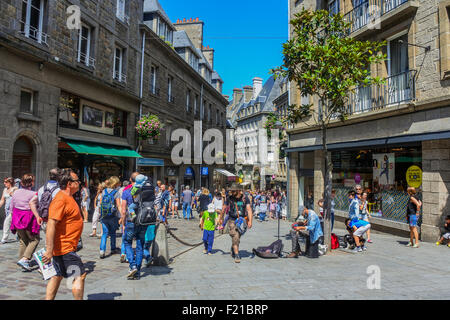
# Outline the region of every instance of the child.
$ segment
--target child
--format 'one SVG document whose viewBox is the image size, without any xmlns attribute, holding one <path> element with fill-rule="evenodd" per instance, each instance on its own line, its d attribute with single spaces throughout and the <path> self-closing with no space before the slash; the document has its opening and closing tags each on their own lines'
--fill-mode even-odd
<svg viewBox="0 0 450 320">
<path fill-rule="evenodd" d="M 447 246 L 450 247 L 450 215 L 447 215 L 446 217 L 444 226 L 445 232 L 441 237 L 437 243 L 436 241 L 436 245 L 440 245 L 444 240 L 445 238 L 447 241 Z"/>
<path fill-rule="evenodd" d="M 365 251 L 367 250 L 365 246 L 361 243 L 360 238 L 362 238 L 365 233 L 369 230 L 371 226 L 369 222 L 362 220 L 352 220 L 348 217 L 345 221 L 345 223 L 346 227 L 350 228 L 352 234 L 355 241 L 356 246 L 353 251 L 356 252 L 360 252 Z"/>
<path fill-rule="evenodd" d="M 149 178 L 141 174 L 137 176 L 136 175 L 135 183 L 131 190 L 131 194 L 133 197 L 134 198 L 136 194 L 142 187 L 148 179 Z M 131 221 L 135 221 L 134 220 L 136 216 L 135 211 L 135 209 L 137 205 L 134 203 L 133 203 L 128 206 L 128 211 L 130 215 Z"/>
<path fill-rule="evenodd" d="M 204 211 L 200 222 L 200 227 L 203 231 L 203 240 L 205 248 L 202 252 L 209 255 L 213 254 L 211 253 L 214 240 L 214 231 L 218 222 L 218 216 L 215 210 L 214 204 L 210 203 L 206 211 Z"/>
</svg>

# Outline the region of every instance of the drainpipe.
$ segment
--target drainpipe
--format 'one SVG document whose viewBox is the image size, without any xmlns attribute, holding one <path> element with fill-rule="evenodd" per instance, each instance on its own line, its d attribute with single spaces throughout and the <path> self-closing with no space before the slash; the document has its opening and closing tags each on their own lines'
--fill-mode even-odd
<svg viewBox="0 0 450 320">
<path fill-rule="evenodd" d="M 201 152 L 200 159 L 202 159 L 201 162 L 203 162 L 203 158 L 202 160 L 203 154 L 203 126 L 204 114 L 203 95 L 203 83 L 201 84 L 200 103 L 200 120 L 201 118 L 200 125 L 200 140 L 199 145 L 200 149 L 199 152 Z M 202 184 L 202 174 L 201 169 L 202 163 L 200 163 L 199 166 L 199 185 L 201 188 Z"/>
<path fill-rule="evenodd" d="M 286 189 L 287 205 L 287 219 L 291 219 L 291 205 L 289 187 L 291 186 L 289 185 L 290 179 L 290 160 L 289 162 L 290 153 L 285 152 L 287 173 L 286 175 L 287 179 Z M 288 4 L 288 38 L 290 41 L 290 0 L 287 0 Z M 288 107 L 290 104 L 290 85 L 289 80 L 287 84 L 288 96 Z M 287 146 L 289 149 L 290 143 L 290 136 L 291 135 L 287 134 Z"/>
<path fill-rule="evenodd" d="M 143 105 L 142 107 L 143 87 L 143 80 L 144 62 L 145 46 L 146 34 L 144 30 L 143 33 L 142 39 L 141 60 L 140 81 L 140 91 L 139 96 L 140 100 L 139 113 L 139 120 L 142 116 L 142 111 Z M 141 146 L 141 141 L 142 140 L 138 139 L 138 145 L 136 151 L 138 153 Z M 137 163 L 139 158 L 136 158 L 135 163 L 135 170 L 133 171 L 137 171 L 137 167 L 138 167 Z"/>
</svg>

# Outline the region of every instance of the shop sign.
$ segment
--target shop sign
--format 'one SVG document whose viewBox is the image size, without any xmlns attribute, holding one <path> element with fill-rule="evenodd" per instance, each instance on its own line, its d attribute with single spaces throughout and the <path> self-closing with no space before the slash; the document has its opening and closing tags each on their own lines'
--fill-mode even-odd
<svg viewBox="0 0 450 320">
<path fill-rule="evenodd" d="M 185 177 L 192 178 L 194 177 L 194 172 L 192 168 L 193 167 L 187 167 L 185 171 Z"/>
<path fill-rule="evenodd" d="M 395 153 L 382 153 L 380 154 L 372 154 L 373 164 L 373 179 L 378 182 L 379 185 L 393 185 L 395 178 Z"/>
<path fill-rule="evenodd" d="M 406 180 L 409 186 L 411 187 L 418 188 L 421 186 L 422 182 L 422 172 L 421 168 L 415 165 L 413 165 L 408 168 L 406 172 Z"/>
<path fill-rule="evenodd" d="M 166 170 L 166 175 L 169 176 L 178 176 L 178 168 L 176 167 L 167 167 Z"/>
<path fill-rule="evenodd" d="M 139 158 L 137 164 L 139 166 L 164 166 L 164 161 L 163 159 L 149 158 Z"/>
<path fill-rule="evenodd" d="M 209 174 L 209 168 L 207 167 L 201 167 L 201 175 L 204 176 L 208 176 Z"/>
</svg>

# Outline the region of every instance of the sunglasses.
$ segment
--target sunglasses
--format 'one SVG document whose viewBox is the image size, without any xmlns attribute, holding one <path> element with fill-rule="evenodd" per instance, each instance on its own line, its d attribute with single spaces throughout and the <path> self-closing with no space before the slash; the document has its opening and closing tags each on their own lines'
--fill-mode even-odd
<svg viewBox="0 0 450 320">
<path fill-rule="evenodd" d="M 80 183 L 81 181 L 79 179 L 75 180 L 74 179 L 70 179 L 71 182 Z"/>
</svg>

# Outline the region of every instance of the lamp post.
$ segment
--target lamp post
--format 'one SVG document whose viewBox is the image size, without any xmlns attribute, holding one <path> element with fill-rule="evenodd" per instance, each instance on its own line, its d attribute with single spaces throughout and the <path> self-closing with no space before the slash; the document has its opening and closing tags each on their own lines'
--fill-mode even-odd
<svg viewBox="0 0 450 320">
<path fill-rule="evenodd" d="M 277 216 L 278 224 L 278 241 L 280 238 L 280 223 L 281 213 L 280 211 Z M 276 129 L 280 130 L 283 126 L 282 122 L 278 120 L 277 120 L 274 126 Z M 281 207 L 280 210 L 281 211 Z"/>
</svg>

